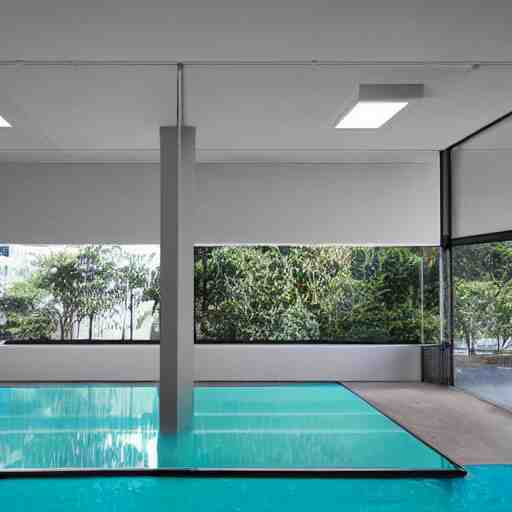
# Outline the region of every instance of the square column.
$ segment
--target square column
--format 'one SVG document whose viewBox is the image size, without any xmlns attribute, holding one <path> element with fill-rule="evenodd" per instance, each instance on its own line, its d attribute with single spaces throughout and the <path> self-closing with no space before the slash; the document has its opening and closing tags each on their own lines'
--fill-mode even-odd
<svg viewBox="0 0 512 512">
<path fill-rule="evenodd" d="M 191 426 L 193 415 L 193 395 L 194 373 L 193 357 L 194 345 L 194 233 L 195 147 L 195 127 L 182 127 L 181 150 L 178 146 L 178 132 L 176 127 L 160 127 L 161 180 L 160 301 L 160 432 L 169 433 L 185 430 Z"/>
</svg>

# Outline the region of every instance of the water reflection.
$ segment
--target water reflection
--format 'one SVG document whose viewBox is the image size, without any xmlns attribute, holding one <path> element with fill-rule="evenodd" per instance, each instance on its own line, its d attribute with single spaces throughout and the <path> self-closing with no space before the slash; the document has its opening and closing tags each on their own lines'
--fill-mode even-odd
<svg viewBox="0 0 512 512">
<path fill-rule="evenodd" d="M 158 413 L 158 389 L 151 386 L 53 386 L 0 388 L 0 468 L 155 468 L 157 463 Z"/>
<path fill-rule="evenodd" d="M 195 412 L 192 430 L 178 435 L 159 435 L 158 390 L 155 386 L 125 385 L 79 385 L 12 387 L 0 388 L 0 469 L 87 468 L 294 468 L 378 468 L 453 469 L 448 461 L 351 393 L 337 385 L 312 385 L 260 387 L 200 387 L 194 391 Z"/>
</svg>

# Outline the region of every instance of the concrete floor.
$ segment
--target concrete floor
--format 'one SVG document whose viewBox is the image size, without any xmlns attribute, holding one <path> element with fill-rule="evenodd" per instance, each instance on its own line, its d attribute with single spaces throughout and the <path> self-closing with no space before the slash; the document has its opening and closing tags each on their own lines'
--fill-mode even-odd
<svg viewBox="0 0 512 512">
<path fill-rule="evenodd" d="M 478 399 L 457 389 L 422 383 L 349 382 L 344 384 L 423 439 L 460 464 L 512 464 L 512 413 Z"/>
</svg>

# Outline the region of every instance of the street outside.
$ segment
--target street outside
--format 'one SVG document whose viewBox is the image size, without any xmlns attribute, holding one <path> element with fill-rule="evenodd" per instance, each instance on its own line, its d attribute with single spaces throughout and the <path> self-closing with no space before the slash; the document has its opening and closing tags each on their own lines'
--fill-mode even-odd
<svg viewBox="0 0 512 512">
<path fill-rule="evenodd" d="M 497 360 L 493 365 L 488 359 L 477 356 L 473 356 L 472 358 L 457 356 L 455 358 L 455 386 L 476 395 L 495 404 L 512 410 L 512 366 L 505 365 L 502 360 Z"/>
</svg>

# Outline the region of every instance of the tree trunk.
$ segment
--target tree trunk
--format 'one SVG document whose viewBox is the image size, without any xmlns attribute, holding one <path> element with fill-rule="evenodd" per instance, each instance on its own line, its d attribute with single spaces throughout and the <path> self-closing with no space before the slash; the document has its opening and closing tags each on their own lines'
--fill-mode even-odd
<svg viewBox="0 0 512 512">
<path fill-rule="evenodd" d="M 126 292 L 124 295 L 123 304 L 123 308 L 122 313 L 123 311 L 122 319 L 121 336 L 121 340 L 125 342 L 126 332 L 126 312 L 128 308 L 128 300 Z"/>
<path fill-rule="evenodd" d="M 94 315 L 92 314 L 90 315 L 89 316 L 89 341 L 91 341 L 93 336 L 93 323 Z"/>
<path fill-rule="evenodd" d="M 134 324 L 133 323 L 134 318 L 133 317 L 133 311 L 134 307 L 133 300 L 133 292 L 130 288 L 130 302 L 129 306 L 130 318 L 130 341 L 133 341 Z"/>
<path fill-rule="evenodd" d="M 208 307 L 207 298 L 207 275 L 208 255 L 205 248 L 203 248 L 202 257 L 203 269 L 202 292 L 202 307 L 201 316 L 205 315 Z"/>
<path fill-rule="evenodd" d="M 468 356 L 471 357 L 472 353 L 471 339 L 468 333 L 465 333 L 464 338 L 466 343 Z"/>
<path fill-rule="evenodd" d="M 73 339 L 73 320 L 71 317 L 66 323 L 66 329 L 65 327 L 67 337 L 71 342 Z"/>
</svg>

